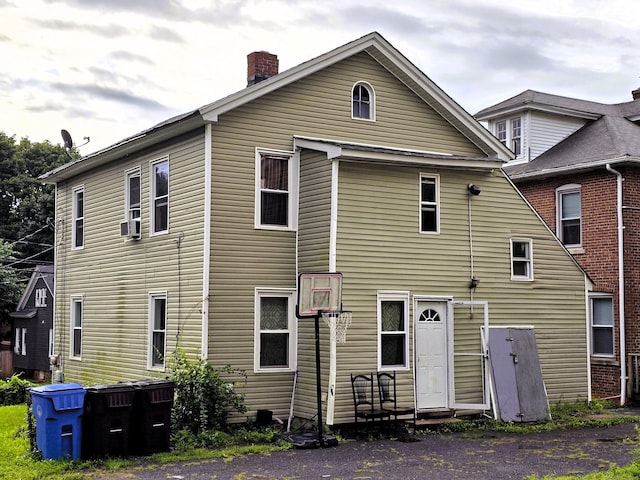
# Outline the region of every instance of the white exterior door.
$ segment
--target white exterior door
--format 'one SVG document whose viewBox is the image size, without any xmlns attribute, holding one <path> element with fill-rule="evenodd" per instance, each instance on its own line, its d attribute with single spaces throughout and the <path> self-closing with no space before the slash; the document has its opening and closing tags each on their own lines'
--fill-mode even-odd
<svg viewBox="0 0 640 480">
<path fill-rule="evenodd" d="M 429 409 L 446 408 L 448 404 L 448 380 L 447 301 L 424 301 L 420 300 L 415 303 L 415 338 L 417 409 Z"/>
</svg>

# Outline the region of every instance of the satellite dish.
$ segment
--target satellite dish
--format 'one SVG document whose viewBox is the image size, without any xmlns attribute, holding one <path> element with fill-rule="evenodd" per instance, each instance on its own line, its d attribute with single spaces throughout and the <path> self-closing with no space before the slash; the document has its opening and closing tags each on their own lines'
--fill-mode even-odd
<svg viewBox="0 0 640 480">
<path fill-rule="evenodd" d="M 63 139 L 64 143 L 64 148 L 68 150 L 72 148 L 73 148 L 73 141 L 71 136 L 67 130 L 63 129 L 61 131 L 61 135 Z"/>
</svg>

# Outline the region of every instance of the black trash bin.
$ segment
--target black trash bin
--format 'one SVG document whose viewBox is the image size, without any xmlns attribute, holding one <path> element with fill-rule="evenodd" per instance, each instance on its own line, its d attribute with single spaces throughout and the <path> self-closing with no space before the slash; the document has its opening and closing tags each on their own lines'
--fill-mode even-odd
<svg viewBox="0 0 640 480">
<path fill-rule="evenodd" d="M 125 457 L 129 455 L 131 415 L 135 391 L 131 383 L 120 383 L 86 387 L 86 393 L 84 403 L 84 410 L 82 444 L 81 456 L 85 459 L 110 456 L 120 456 Z"/>
<path fill-rule="evenodd" d="M 148 455 L 153 453 L 169 451 L 170 447 L 171 419 L 171 411 L 173 406 L 175 385 L 171 380 L 143 380 L 131 383 L 135 391 L 132 419 L 130 443 L 133 453 L 141 455 Z"/>
</svg>

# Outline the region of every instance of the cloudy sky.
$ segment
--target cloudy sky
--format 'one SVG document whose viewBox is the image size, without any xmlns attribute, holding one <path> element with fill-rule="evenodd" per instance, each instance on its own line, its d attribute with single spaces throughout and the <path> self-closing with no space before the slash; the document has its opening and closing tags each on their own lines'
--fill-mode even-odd
<svg viewBox="0 0 640 480">
<path fill-rule="evenodd" d="M 281 72 L 375 30 L 381 34 L 471 114 L 527 89 L 608 103 L 631 101 L 631 90 L 640 87 L 640 2 L 633 0 L 372 0 L 0 0 L 0 130 L 15 137 L 61 144 L 60 129 L 66 128 L 79 146 L 90 136 L 90 144 L 79 148 L 83 156 L 176 115 L 199 107 L 246 87 L 246 54 L 263 49 L 279 56 Z"/>
</svg>

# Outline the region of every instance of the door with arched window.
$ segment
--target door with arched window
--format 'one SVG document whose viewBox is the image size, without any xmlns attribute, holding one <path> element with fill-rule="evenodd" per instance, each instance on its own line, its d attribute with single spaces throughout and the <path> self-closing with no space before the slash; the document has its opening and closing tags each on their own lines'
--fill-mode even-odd
<svg viewBox="0 0 640 480">
<path fill-rule="evenodd" d="M 447 301 L 416 301 L 415 341 L 416 361 L 416 383 L 417 409 L 429 409 L 446 408 L 448 404 L 448 395 L 447 380 L 448 376 Z"/>
</svg>

